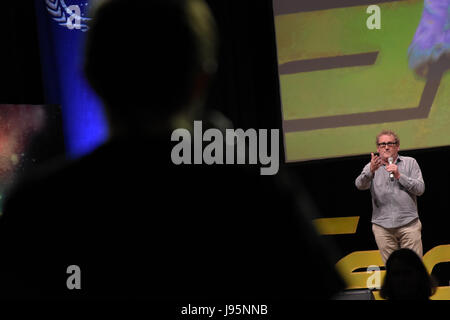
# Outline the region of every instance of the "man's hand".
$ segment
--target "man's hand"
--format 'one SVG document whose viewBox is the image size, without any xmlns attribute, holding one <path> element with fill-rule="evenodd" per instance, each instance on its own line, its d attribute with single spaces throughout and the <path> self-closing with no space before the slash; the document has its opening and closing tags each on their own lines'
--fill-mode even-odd
<svg viewBox="0 0 450 320">
<path fill-rule="evenodd" d="M 392 172 L 394 174 L 394 178 L 398 180 L 400 178 L 400 174 L 398 170 L 398 166 L 395 164 L 391 164 L 386 166 L 386 170 L 390 173 Z"/>
<path fill-rule="evenodd" d="M 371 158 L 370 169 L 372 173 L 373 175 L 377 169 L 383 164 L 381 157 L 378 156 L 373 153 L 371 153 Z"/>
</svg>

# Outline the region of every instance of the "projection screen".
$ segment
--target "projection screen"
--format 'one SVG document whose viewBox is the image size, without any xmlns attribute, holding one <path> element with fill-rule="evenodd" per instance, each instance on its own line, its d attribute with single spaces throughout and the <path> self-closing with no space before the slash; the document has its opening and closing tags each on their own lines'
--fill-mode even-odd
<svg viewBox="0 0 450 320">
<path fill-rule="evenodd" d="M 365 1 L 359 0 L 315 1 L 273 0 L 275 28 L 286 162 L 292 162 L 361 155 L 376 151 L 374 136 L 383 129 L 395 130 L 401 138 L 400 150 L 407 150 L 446 146 L 450 144 L 450 74 L 443 63 L 438 69 L 431 67 L 427 76 L 420 75 L 412 66 L 413 52 L 409 51 L 419 25 L 424 22 L 434 24 L 434 34 L 425 35 L 435 42 L 435 46 L 421 55 L 436 55 L 436 50 L 450 50 L 450 44 L 444 42 L 450 40 L 449 21 L 445 22 L 445 17 L 438 17 L 432 8 L 424 8 L 423 0 L 401 1 Z M 379 29 L 373 27 L 374 18 L 378 18 Z M 378 6 L 378 17 L 374 16 L 375 12 L 372 5 Z"/>
</svg>

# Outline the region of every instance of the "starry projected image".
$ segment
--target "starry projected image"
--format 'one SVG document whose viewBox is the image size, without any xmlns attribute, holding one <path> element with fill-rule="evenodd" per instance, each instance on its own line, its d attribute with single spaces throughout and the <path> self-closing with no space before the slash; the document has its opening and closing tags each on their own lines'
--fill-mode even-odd
<svg viewBox="0 0 450 320">
<path fill-rule="evenodd" d="M 51 158 L 64 152 L 59 106 L 29 105 L 22 105 L 0 104 L 0 214 L 5 194 L 9 188 L 20 175 L 25 173 L 32 168 Z"/>
</svg>

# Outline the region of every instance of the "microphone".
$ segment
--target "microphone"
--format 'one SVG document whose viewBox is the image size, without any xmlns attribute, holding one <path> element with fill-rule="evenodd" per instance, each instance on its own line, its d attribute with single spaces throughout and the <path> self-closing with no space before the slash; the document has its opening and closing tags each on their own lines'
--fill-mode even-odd
<svg viewBox="0 0 450 320">
<path fill-rule="evenodd" d="M 395 180 L 394 179 L 394 174 L 391 172 L 389 176 L 391 181 Z M 388 159 L 389 164 L 392 164 L 393 163 L 393 159 L 394 158 L 390 157 Z"/>
</svg>

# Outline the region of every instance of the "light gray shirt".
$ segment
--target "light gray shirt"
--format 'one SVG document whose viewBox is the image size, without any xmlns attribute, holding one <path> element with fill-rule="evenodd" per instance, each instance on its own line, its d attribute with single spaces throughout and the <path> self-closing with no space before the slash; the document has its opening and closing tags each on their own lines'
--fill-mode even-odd
<svg viewBox="0 0 450 320">
<path fill-rule="evenodd" d="M 356 178 L 355 185 L 360 190 L 365 190 L 370 189 L 372 198 L 372 223 L 376 224 L 385 228 L 395 228 L 403 226 L 418 218 L 417 201 L 416 197 L 422 195 L 425 189 L 425 186 L 420 168 L 415 158 L 398 155 L 396 162 L 400 175 L 399 179 L 390 180 L 389 173 L 384 166 L 379 167 L 373 175 L 370 170 L 370 162 L 365 166 L 360 175 Z"/>
</svg>

